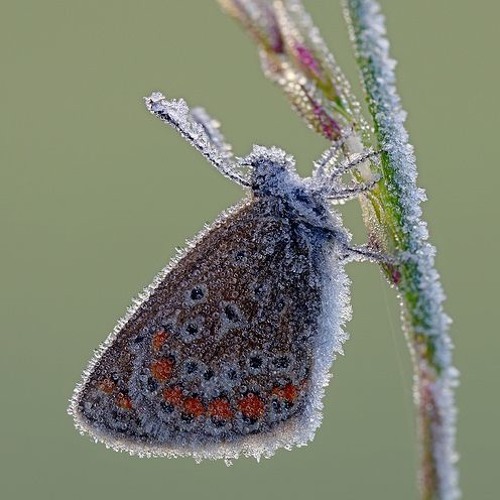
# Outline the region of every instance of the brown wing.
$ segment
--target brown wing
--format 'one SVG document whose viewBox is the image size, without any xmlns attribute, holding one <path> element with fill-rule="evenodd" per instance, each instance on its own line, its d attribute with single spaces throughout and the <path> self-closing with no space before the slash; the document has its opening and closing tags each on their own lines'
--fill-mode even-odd
<svg viewBox="0 0 500 500">
<path fill-rule="evenodd" d="M 118 332 L 110 336 L 101 355 L 94 360 L 73 400 L 72 411 L 79 427 L 110 446 L 134 453 L 160 455 L 190 455 L 228 458 L 242 452 L 259 456 L 263 449 L 289 445 L 288 429 L 299 429 L 309 404 L 310 376 L 313 363 L 313 341 L 321 306 L 321 282 L 316 249 L 310 241 L 318 241 L 317 235 L 313 238 L 306 228 L 282 214 L 272 215 L 263 202 L 251 201 L 236 210 L 205 233 L 163 277 L 153 292 L 137 309 Z M 274 446 L 267 446 L 265 439 L 274 440 Z"/>
</svg>

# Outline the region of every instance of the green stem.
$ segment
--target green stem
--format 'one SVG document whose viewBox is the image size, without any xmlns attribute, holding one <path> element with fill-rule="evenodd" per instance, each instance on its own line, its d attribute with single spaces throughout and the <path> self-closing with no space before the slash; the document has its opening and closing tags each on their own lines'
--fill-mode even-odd
<svg viewBox="0 0 500 500">
<path fill-rule="evenodd" d="M 427 228 L 421 217 L 420 203 L 425 200 L 425 194 L 417 187 L 415 160 L 404 125 L 404 115 L 395 89 L 394 62 L 389 58 L 384 23 L 377 1 L 371 0 L 343 0 L 373 123 L 375 139 L 382 151 L 380 171 L 384 180 L 367 196 L 361 197 L 363 215 L 369 234 L 369 243 L 375 249 L 398 257 L 399 264 L 381 266 L 390 283 L 397 288 L 402 306 L 403 329 L 407 338 L 414 366 L 415 396 L 421 452 L 420 480 L 423 499 L 453 500 L 459 497 L 455 447 L 455 421 L 454 388 L 457 383 L 457 371 L 452 367 L 451 344 L 448 331 L 449 321 L 442 308 L 444 296 L 434 264 L 435 249 L 427 242 Z M 330 141 L 339 139 L 347 128 L 354 127 L 354 132 L 344 144 L 345 157 L 349 157 L 373 146 L 373 138 L 347 81 L 300 0 L 218 0 L 222 7 L 249 31 L 258 44 L 265 74 L 283 89 L 292 105 L 310 127 Z M 358 179 L 370 180 L 375 164 L 370 168 L 366 163 L 353 175 Z"/>
<path fill-rule="evenodd" d="M 404 262 L 395 269 L 385 269 L 388 276 L 397 286 L 402 304 L 403 327 L 411 350 L 414 368 L 414 391 L 417 410 L 421 453 L 420 485 L 422 499 L 452 500 L 459 497 L 455 447 L 455 423 L 454 388 L 457 383 L 457 371 L 452 367 L 451 344 L 448 332 L 449 320 L 443 311 L 442 304 L 444 297 L 434 265 L 434 249 L 427 241 L 426 225 L 421 219 L 420 202 L 425 199 L 422 191 L 417 188 L 415 160 L 404 125 L 404 115 L 395 88 L 394 63 L 389 57 L 383 17 L 375 0 L 344 0 L 346 15 L 355 49 L 379 147 L 385 151 L 382 157 L 382 171 L 385 186 L 377 192 L 375 197 L 383 210 L 383 220 L 374 223 L 370 213 L 374 208 L 365 207 L 366 223 L 370 231 L 382 236 L 382 245 L 386 248 L 393 248 L 404 256 Z"/>
</svg>

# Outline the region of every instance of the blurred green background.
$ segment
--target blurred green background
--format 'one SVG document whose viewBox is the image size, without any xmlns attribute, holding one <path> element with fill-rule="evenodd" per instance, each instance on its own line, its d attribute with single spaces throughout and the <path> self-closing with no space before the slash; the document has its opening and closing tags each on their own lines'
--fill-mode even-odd
<svg viewBox="0 0 500 500">
<path fill-rule="evenodd" d="M 222 462 L 197 464 L 189 460 L 143 460 L 112 452 L 78 435 L 66 413 L 67 401 L 87 361 L 135 295 L 174 254 L 174 249 L 241 197 L 241 191 L 214 170 L 172 130 L 150 117 L 140 99 L 155 88 L 205 107 L 223 123 L 223 129 L 239 155 L 248 152 L 252 143 L 280 145 L 296 156 L 303 174 L 327 144 L 308 130 L 289 108 L 280 91 L 262 77 L 254 45 L 233 21 L 223 15 L 214 1 L 189 0 L 99 1 L 3 1 L 0 22 L 1 84 L 0 157 L 1 283 L 1 356 L 0 497 L 8 499 L 110 499 L 165 498 L 239 500 L 260 498 L 415 499 L 414 472 L 416 461 L 411 396 L 411 370 L 405 343 L 399 328 L 397 300 L 373 264 L 352 264 L 354 318 L 348 327 L 352 337 L 334 368 L 335 379 L 327 392 L 325 418 L 313 444 L 260 463 L 244 459 L 227 468 Z M 398 58 L 399 89 L 409 116 L 407 123 L 418 158 L 420 181 L 430 198 L 424 207 L 448 299 L 445 307 L 454 320 L 455 361 L 462 374 L 458 395 L 460 467 L 465 498 L 498 499 L 499 441 L 498 354 L 500 347 L 496 313 L 498 297 L 498 184 L 500 180 L 497 149 L 498 27 L 499 6 L 490 1 L 423 2 L 384 2 L 394 57 Z M 351 81 L 357 77 L 338 2 L 305 1 Z M 363 240 L 358 204 L 344 206 L 346 224 Z"/>
</svg>

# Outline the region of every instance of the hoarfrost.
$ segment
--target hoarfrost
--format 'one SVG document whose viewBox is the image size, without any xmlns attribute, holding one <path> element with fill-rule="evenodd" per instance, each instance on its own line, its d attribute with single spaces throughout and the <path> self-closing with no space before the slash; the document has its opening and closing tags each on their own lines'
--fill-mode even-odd
<svg viewBox="0 0 500 500">
<path fill-rule="evenodd" d="M 154 115 L 174 128 L 211 163 L 225 176 L 244 186 L 248 186 L 248 180 L 244 173 L 238 171 L 239 167 L 233 160 L 231 148 L 226 142 L 220 131 L 218 122 L 210 117 L 205 110 L 198 108 L 191 110 L 183 99 L 167 100 L 164 95 L 159 92 L 154 92 L 148 97 L 144 98 L 147 109 Z"/>
<path fill-rule="evenodd" d="M 389 45 L 386 35 L 385 23 L 378 4 L 375 0 L 345 0 L 346 15 L 351 18 L 351 35 L 358 51 L 358 58 L 367 62 L 361 67 L 381 139 L 381 146 L 388 154 L 394 177 L 393 182 L 397 190 L 401 206 L 401 218 L 408 246 L 409 258 L 415 262 L 419 301 L 416 312 L 422 320 L 421 334 L 427 336 L 436 347 L 439 375 L 432 378 L 428 388 L 432 398 L 438 404 L 436 420 L 432 425 L 435 437 L 433 454 L 438 462 L 436 467 L 439 472 L 439 495 L 443 500 L 453 500 L 460 497 L 458 486 L 458 474 L 455 464 L 458 458 L 455 449 L 456 408 L 454 402 L 453 388 L 458 385 L 458 372 L 452 365 L 452 343 L 448 333 L 450 320 L 443 310 L 442 304 L 445 298 L 434 263 L 435 249 L 427 240 L 428 234 L 426 224 L 422 221 L 420 203 L 426 199 L 425 192 L 416 186 L 417 173 L 413 148 L 408 142 L 408 134 L 404 126 L 406 114 L 402 109 L 400 99 L 396 91 L 394 70 L 396 63 L 389 55 Z M 426 365 L 419 368 L 420 374 L 430 369 L 424 360 L 416 361 Z"/>
</svg>

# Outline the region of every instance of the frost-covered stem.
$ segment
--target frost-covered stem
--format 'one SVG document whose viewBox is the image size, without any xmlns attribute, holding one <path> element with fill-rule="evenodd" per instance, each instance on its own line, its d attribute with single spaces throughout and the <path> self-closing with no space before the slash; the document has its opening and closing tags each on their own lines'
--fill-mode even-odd
<svg viewBox="0 0 500 500">
<path fill-rule="evenodd" d="M 366 161 L 354 174 L 358 181 L 370 181 L 373 170 L 382 174 L 383 181 L 367 195 L 359 198 L 372 249 L 402 257 L 398 265 L 380 264 L 390 283 L 397 288 L 401 300 L 403 324 L 415 367 L 415 401 L 417 405 L 422 462 L 420 477 L 423 499 L 453 500 L 459 497 L 456 466 L 454 388 L 457 382 L 457 371 L 452 367 L 451 342 L 448 334 L 449 320 L 442 308 L 444 296 L 434 264 L 435 249 L 427 241 L 427 228 L 421 217 L 420 203 L 425 200 L 425 193 L 416 186 L 416 169 L 414 156 L 404 125 L 405 116 L 395 89 L 394 61 L 389 58 L 384 23 L 377 3 L 372 0 L 343 0 L 374 126 L 374 138 L 346 79 L 300 0 L 218 0 L 223 9 L 240 23 L 257 43 L 264 74 L 281 88 L 294 108 L 310 128 L 330 141 L 340 141 L 346 158 L 375 146 L 383 151 L 380 169 Z"/>
<path fill-rule="evenodd" d="M 404 324 L 414 363 L 414 395 L 419 419 L 418 426 L 421 450 L 421 499 L 453 500 L 459 497 L 455 444 L 455 427 L 456 413 L 453 390 L 457 383 L 457 371 L 452 367 L 451 342 L 448 332 L 450 321 L 441 308 L 444 296 L 434 264 L 435 249 L 427 242 L 427 228 L 421 217 L 420 204 L 426 197 L 416 184 L 417 174 L 412 146 L 408 142 L 408 135 L 404 127 L 405 114 L 401 108 L 400 100 L 395 88 L 394 62 L 389 56 L 383 16 L 376 0 L 345 0 L 345 10 L 357 56 L 379 147 L 387 152 L 381 157 L 385 188 L 377 196 L 384 209 L 386 244 L 406 255 L 406 262 L 392 270 L 401 299 Z"/>
</svg>

